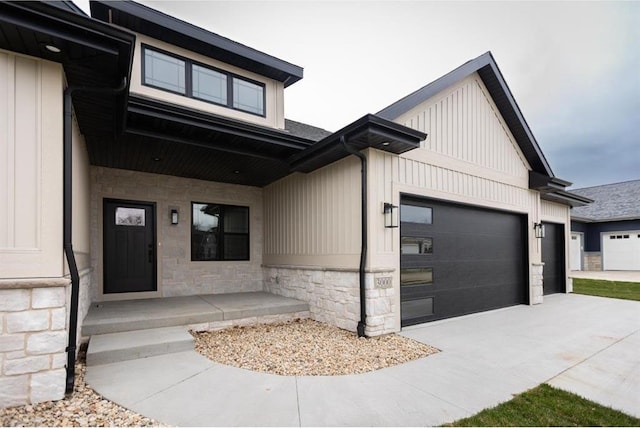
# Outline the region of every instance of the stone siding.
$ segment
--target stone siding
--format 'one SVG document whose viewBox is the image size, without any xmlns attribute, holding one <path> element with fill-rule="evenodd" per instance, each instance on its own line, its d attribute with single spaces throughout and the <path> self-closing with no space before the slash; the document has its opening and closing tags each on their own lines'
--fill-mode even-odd
<svg viewBox="0 0 640 428">
<path fill-rule="evenodd" d="M 0 280 L 0 408 L 52 400 L 62 399 L 65 391 L 66 370 L 67 320 L 67 296 L 69 285 L 69 279 L 58 279 L 14 280 Z"/>
<path fill-rule="evenodd" d="M 543 286 L 543 275 L 544 263 L 534 263 L 531 265 L 530 282 L 530 305 L 543 304 L 543 297 L 544 293 Z"/>
<path fill-rule="evenodd" d="M 158 275 L 158 297 L 239 292 L 262 291 L 263 214 L 262 189 L 255 187 L 236 185 L 102 167 L 91 167 L 92 190 L 91 211 L 91 242 L 92 266 L 94 270 L 92 302 L 101 300 L 103 243 L 102 234 L 102 219 L 103 199 L 108 198 L 152 202 L 156 202 Z M 191 261 L 191 202 L 214 203 L 249 206 L 250 212 L 250 261 Z M 169 215 L 171 208 L 179 211 L 179 225 L 171 225 Z"/>
<path fill-rule="evenodd" d="M 346 330 L 355 332 L 360 318 L 359 272 L 352 270 L 343 270 L 314 267 L 265 266 L 264 271 L 264 287 L 265 291 L 307 302 L 310 306 L 310 315 L 312 319 L 330 324 Z M 367 310 L 366 315 L 366 334 L 372 336 L 398 331 L 395 322 L 395 314 L 394 292 L 390 272 L 366 272 L 365 283 Z"/>
<path fill-rule="evenodd" d="M 602 271 L 602 259 L 601 252 L 584 252 L 584 266 L 583 270 L 588 271 Z"/>
</svg>

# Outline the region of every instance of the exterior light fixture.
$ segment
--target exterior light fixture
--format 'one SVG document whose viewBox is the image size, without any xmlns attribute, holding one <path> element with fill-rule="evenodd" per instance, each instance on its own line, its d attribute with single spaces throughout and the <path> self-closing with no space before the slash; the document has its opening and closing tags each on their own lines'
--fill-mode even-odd
<svg viewBox="0 0 640 428">
<path fill-rule="evenodd" d="M 534 223 L 534 227 L 535 237 L 539 239 L 544 238 L 545 236 L 545 226 L 540 223 Z"/>
<path fill-rule="evenodd" d="M 173 225 L 177 225 L 179 220 L 178 210 L 176 209 L 171 209 L 170 212 L 170 216 L 171 224 Z"/>
<path fill-rule="evenodd" d="M 53 53 L 60 53 L 61 51 L 61 49 L 55 46 L 50 44 L 46 44 L 45 47 L 47 50 Z"/>
<path fill-rule="evenodd" d="M 390 203 L 385 202 L 383 205 L 384 222 L 385 228 L 394 228 L 398 227 L 398 207 Z"/>
</svg>

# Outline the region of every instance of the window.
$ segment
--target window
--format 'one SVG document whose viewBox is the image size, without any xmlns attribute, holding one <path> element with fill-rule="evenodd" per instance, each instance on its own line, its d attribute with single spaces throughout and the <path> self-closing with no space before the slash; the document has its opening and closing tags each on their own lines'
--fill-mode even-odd
<svg viewBox="0 0 640 428">
<path fill-rule="evenodd" d="M 263 96 L 263 88 L 256 84 L 234 77 L 233 80 L 233 99 L 234 97 L 233 107 L 242 110 L 261 115 L 264 113 Z"/>
<path fill-rule="evenodd" d="M 237 75 L 192 61 L 188 58 L 184 58 L 143 45 L 143 61 L 142 68 L 143 84 L 183 95 L 192 98 L 261 116 L 265 116 L 265 85 Z"/>
<path fill-rule="evenodd" d="M 249 260 L 249 207 L 192 202 L 191 261 L 236 260 Z"/>
<path fill-rule="evenodd" d="M 401 239 L 401 254 L 415 254 L 424 255 L 433 253 L 433 242 L 432 238 L 428 237 L 411 237 L 403 236 Z"/>
<path fill-rule="evenodd" d="M 193 63 L 192 68 L 192 86 L 193 97 L 218 104 L 227 104 L 227 76 L 224 74 L 214 70 Z"/>
<path fill-rule="evenodd" d="M 428 224 L 432 224 L 432 208 L 412 205 L 402 204 L 400 214 L 401 222 L 406 222 Z"/>
<path fill-rule="evenodd" d="M 427 267 L 422 267 L 418 268 L 401 268 L 400 277 L 401 286 L 429 285 L 433 284 L 433 268 Z"/>
<path fill-rule="evenodd" d="M 185 61 L 166 54 L 148 49 L 144 49 L 144 83 L 181 94 L 186 94 L 185 75 Z"/>
</svg>

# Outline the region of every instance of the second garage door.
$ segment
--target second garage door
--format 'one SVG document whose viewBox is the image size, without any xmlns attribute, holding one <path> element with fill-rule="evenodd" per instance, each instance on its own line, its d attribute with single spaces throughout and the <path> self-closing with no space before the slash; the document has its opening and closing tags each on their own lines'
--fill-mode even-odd
<svg viewBox="0 0 640 428">
<path fill-rule="evenodd" d="M 640 231 L 625 231 L 623 232 L 611 232 L 602 234 L 602 238 L 603 270 L 640 270 Z"/>
<path fill-rule="evenodd" d="M 517 214 L 431 200 L 403 196 L 400 209 L 401 225 L 401 315 L 403 326 L 497 308 L 526 303 L 528 298 L 526 274 L 527 247 L 525 217 Z"/>
</svg>

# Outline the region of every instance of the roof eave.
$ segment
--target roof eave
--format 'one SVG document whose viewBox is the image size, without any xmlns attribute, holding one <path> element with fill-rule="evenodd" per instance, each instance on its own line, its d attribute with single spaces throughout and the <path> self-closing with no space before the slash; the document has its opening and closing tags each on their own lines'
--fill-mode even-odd
<svg viewBox="0 0 640 428">
<path fill-rule="evenodd" d="M 223 61 L 257 73 L 282 82 L 287 87 L 303 78 L 303 68 L 239 43 L 146 6 L 132 1 L 108 1 L 90 0 L 91 16 L 105 22 L 111 22 L 117 25 L 127 27 L 126 23 L 120 21 L 111 11 L 115 11 L 144 22 L 144 28 L 129 28 L 133 31 L 139 32 L 175 45 L 210 57 L 215 53 L 222 56 Z M 148 29 L 154 29 L 152 35 Z"/>
</svg>

